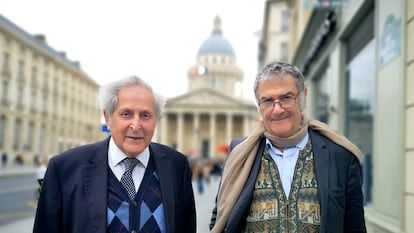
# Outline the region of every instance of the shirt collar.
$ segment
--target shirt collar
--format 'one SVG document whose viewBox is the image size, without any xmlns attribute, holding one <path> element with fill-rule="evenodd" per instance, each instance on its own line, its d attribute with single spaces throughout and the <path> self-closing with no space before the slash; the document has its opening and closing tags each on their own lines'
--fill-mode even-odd
<svg viewBox="0 0 414 233">
<path fill-rule="evenodd" d="M 112 167 L 114 167 L 120 164 L 127 157 L 119 148 L 115 143 L 112 137 L 110 139 L 108 153 L 109 162 Z M 142 164 L 146 168 L 148 164 L 150 154 L 149 149 L 147 146 L 141 153 L 136 156 L 136 157 Z"/>
<path fill-rule="evenodd" d="M 306 145 L 308 141 L 309 135 L 309 133 L 306 133 L 303 139 L 300 140 L 299 143 L 293 146 L 287 148 L 291 148 L 294 147 L 300 150 L 302 150 Z M 270 140 L 267 137 L 266 140 L 266 144 L 268 147 L 269 149 L 269 147 L 273 148 L 274 147 Z"/>
</svg>

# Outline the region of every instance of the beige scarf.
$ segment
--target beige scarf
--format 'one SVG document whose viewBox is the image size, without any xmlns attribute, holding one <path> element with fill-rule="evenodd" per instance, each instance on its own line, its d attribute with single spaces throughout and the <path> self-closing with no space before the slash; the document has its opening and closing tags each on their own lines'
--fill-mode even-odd
<svg viewBox="0 0 414 233">
<path fill-rule="evenodd" d="M 221 233 L 226 225 L 232 209 L 233 208 L 246 181 L 252 167 L 259 145 L 258 140 L 263 133 L 276 147 L 283 147 L 294 146 L 304 137 L 307 132 L 309 127 L 319 132 L 333 141 L 347 149 L 354 154 L 360 163 L 361 163 L 362 154 L 359 148 L 338 132 L 330 128 L 324 123 L 304 116 L 302 124 L 297 133 L 287 138 L 282 138 L 271 135 L 266 132 L 262 122 L 260 122 L 259 127 L 249 136 L 232 150 L 228 157 L 224 168 L 217 200 L 217 217 L 212 233 Z"/>
</svg>

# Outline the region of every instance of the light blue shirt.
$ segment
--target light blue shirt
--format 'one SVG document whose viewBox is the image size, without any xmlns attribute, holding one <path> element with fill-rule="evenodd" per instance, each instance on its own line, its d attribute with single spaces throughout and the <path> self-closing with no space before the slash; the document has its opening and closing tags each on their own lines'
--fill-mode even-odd
<svg viewBox="0 0 414 233">
<path fill-rule="evenodd" d="M 269 139 L 266 139 L 266 145 L 270 155 L 275 162 L 278 170 L 283 187 L 285 194 L 288 200 L 290 192 L 297 160 L 298 159 L 299 151 L 303 149 L 306 145 L 309 137 L 308 132 L 303 139 L 296 145 L 291 147 L 284 148 L 284 150 L 282 153 L 280 150 L 273 146 Z"/>
</svg>

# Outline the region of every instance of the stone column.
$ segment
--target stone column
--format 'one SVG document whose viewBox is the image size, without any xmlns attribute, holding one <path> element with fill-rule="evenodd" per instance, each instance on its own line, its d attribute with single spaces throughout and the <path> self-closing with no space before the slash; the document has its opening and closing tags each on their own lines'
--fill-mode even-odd
<svg viewBox="0 0 414 233">
<path fill-rule="evenodd" d="M 194 151 L 196 156 L 200 156 L 201 154 L 201 150 L 199 142 L 200 135 L 199 123 L 200 117 L 199 113 L 195 112 L 193 116 L 193 130 L 192 128 L 193 136 L 193 140 L 192 147 Z"/>
<path fill-rule="evenodd" d="M 183 152 L 184 154 L 183 147 L 183 129 L 184 125 L 183 124 L 183 120 L 184 114 L 180 112 L 178 112 L 177 115 L 177 150 Z"/>
<path fill-rule="evenodd" d="M 160 122 L 161 124 L 159 126 L 160 134 L 160 143 L 164 144 L 169 145 L 168 138 L 168 133 L 167 135 L 168 129 L 168 113 L 165 113 L 162 117 Z"/>
<path fill-rule="evenodd" d="M 19 146 L 23 152 L 23 153 L 30 162 L 33 161 L 29 156 L 30 151 L 29 150 L 28 151 L 26 147 L 28 144 L 27 138 L 28 126 L 28 119 L 26 118 L 22 118 L 21 121 L 20 137 L 19 142 L 20 140 L 20 144 Z"/>
<path fill-rule="evenodd" d="M 3 146 L 4 150 L 8 153 L 9 159 L 8 157 L 10 163 L 11 160 L 11 156 L 14 156 L 15 152 L 13 147 L 14 139 L 13 134 L 14 136 L 13 127 L 15 117 L 10 114 L 5 117 L 5 123 L 4 127 L 5 131 L 4 136 L 4 142 Z"/>
<path fill-rule="evenodd" d="M 160 142 L 160 131 L 161 123 L 161 119 L 158 121 L 157 121 L 156 125 L 152 139 L 152 141 L 156 142 Z"/>
<path fill-rule="evenodd" d="M 250 133 L 249 130 L 249 120 L 248 122 L 249 117 L 248 115 L 244 115 L 242 116 L 243 118 L 243 132 L 244 136 L 246 136 Z"/>
<path fill-rule="evenodd" d="M 232 113 L 227 113 L 226 118 L 226 143 L 230 143 L 231 140 L 233 135 L 232 136 L 233 128 L 233 117 Z"/>
<path fill-rule="evenodd" d="M 210 158 L 214 158 L 215 157 L 216 149 L 216 136 L 215 138 L 216 130 L 216 117 L 215 113 L 210 113 L 210 141 L 209 156 Z"/>
</svg>

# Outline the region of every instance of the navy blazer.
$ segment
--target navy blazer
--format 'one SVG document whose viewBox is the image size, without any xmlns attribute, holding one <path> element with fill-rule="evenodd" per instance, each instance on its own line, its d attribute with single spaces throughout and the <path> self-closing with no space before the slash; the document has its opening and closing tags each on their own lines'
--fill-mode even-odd
<svg viewBox="0 0 414 233">
<path fill-rule="evenodd" d="M 361 166 L 355 156 L 349 151 L 333 142 L 316 131 L 309 129 L 309 135 L 312 142 L 312 149 L 314 156 L 315 169 L 318 185 L 318 196 L 320 204 L 321 218 L 320 233 L 365 233 L 366 229 L 364 217 L 363 197 L 362 190 Z M 246 218 L 249 212 L 254 186 L 260 165 L 261 156 L 256 156 L 251 172 L 248 177 L 245 185 L 231 213 L 224 231 L 222 232 L 235 233 L 240 232 L 245 223 Z M 259 148 L 257 155 L 261 155 L 264 149 L 265 143 L 265 138 L 261 137 Z M 210 229 L 214 226 L 216 218 L 217 206 L 215 206 L 212 213 Z M 230 149 L 242 141 L 238 139 L 231 142 Z"/>
<path fill-rule="evenodd" d="M 33 232 L 37 233 L 80 232 L 96 232 L 105 233 L 107 225 L 107 200 L 108 178 L 108 156 L 109 138 L 106 140 L 72 149 L 52 158 L 49 162 L 42 187 L 38 203 Z M 166 227 L 167 233 L 196 232 L 196 216 L 194 198 L 191 180 L 191 173 L 187 159 L 184 155 L 169 147 L 155 143 L 150 143 L 149 150 L 159 176 L 163 202 L 165 210 Z"/>
</svg>

